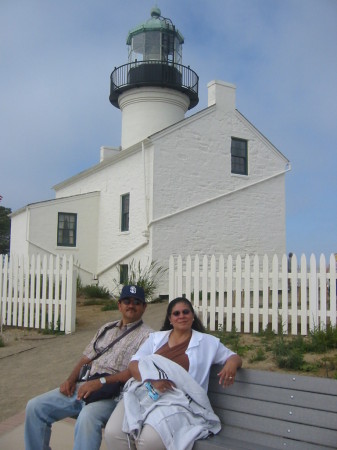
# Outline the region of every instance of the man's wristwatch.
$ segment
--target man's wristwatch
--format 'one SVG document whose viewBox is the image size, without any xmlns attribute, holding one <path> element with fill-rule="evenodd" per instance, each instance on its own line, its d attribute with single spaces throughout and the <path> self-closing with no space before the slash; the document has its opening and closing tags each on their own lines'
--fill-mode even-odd
<svg viewBox="0 0 337 450">
<path fill-rule="evenodd" d="M 103 377 L 99 378 L 99 379 L 102 385 L 105 384 L 106 384 L 106 378 L 104 377 Z"/>
</svg>

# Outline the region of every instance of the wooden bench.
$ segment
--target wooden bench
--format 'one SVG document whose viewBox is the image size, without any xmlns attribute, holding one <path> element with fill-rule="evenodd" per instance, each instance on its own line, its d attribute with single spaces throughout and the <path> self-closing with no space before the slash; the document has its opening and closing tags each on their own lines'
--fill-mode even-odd
<svg viewBox="0 0 337 450">
<path fill-rule="evenodd" d="M 219 365 L 212 368 L 208 394 L 215 412 L 223 423 L 220 433 L 205 440 L 200 440 L 195 443 L 193 450 L 216 450 L 220 449 L 243 450 L 289 449 L 294 450 L 304 450 L 337 449 L 337 380 L 271 372 L 243 369 L 238 371 L 234 385 L 225 389 L 219 386 L 217 374 L 221 368 Z"/>
</svg>

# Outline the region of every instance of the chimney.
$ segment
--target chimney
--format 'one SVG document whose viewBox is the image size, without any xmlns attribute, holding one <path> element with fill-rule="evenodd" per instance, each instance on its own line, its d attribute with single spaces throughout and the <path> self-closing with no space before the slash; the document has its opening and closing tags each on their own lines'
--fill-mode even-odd
<svg viewBox="0 0 337 450">
<path fill-rule="evenodd" d="M 215 80 L 208 83 L 207 88 L 208 86 L 208 106 L 217 105 L 217 108 L 221 109 L 224 112 L 232 111 L 236 109 L 236 86 L 232 84 L 217 80 Z"/>
</svg>

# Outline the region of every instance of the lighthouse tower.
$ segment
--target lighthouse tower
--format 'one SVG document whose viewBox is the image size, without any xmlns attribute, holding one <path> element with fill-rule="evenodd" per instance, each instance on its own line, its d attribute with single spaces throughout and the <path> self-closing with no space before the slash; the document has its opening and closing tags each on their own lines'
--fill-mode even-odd
<svg viewBox="0 0 337 450">
<path fill-rule="evenodd" d="M 163 17 L 159 8 L 155 7 L 151 11 L 151 18 L 130 31 L 127 36 L 128 54 L 128 63 L 114 69 L 111 75 L 110 96 L 110 102 L 122 111 L 122 132 L 121 141 L 122 149 L 128 148 L 156 132 L 182 120 L 187 110 L 197 105 L 198 101 L 198 75 L 188 67 L 182 65 L 182 46 L 184 39 L 180 32 L 176 29 L 171 20 Z"/>
</svg>

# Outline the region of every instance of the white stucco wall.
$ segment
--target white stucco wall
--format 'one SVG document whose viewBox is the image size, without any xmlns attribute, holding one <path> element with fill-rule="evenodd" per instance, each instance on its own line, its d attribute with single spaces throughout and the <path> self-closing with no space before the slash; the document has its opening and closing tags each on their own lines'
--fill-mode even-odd
<svg viewBox="0 0 337 450">
<path fill-rule="evenodd" d="M 151 245 L 147 236 L 147 224 L 148 220 L 146 214 L 148 202 L 147 198 L 150 193 L 152 181 L 151 169 L 152 165 L 152 148 L 142 151 L 142 144 L 133 149 L 124 151 L 104 164 L 98 166 L 86 176 L 75 178 L 70 182 L 57 188 L 56 193 L 58 197 L 78 194 L 94 189 L 100 191 L 100 204 L 97 212 L 98 222 L 98 238 L 97 249 L 98 257 L 96 273 L 100 284 L 106 286 L 110 289 L 115 285 L 113 280 L 118 278 L 117 268 L 120 263 L 127 264 L 133 259 L 141 260 L 144 266 L 151 258 Z M 128 232 L 121 232 L 120 228 L 121 206 L 121 196 L 130 192 L 130 215 Z M 145 190 L 149 191 L 147 196 Z"/>
<path fill-rule="evenodd" d="M 29 252 L 29 246 L 27 238 L 28 228 L 29 223 L 28 220 L 29 215 L 29 211 L 28 207 L 15 212 L 11 216 L 11 229 L 10 252 L 11 255 L 19 255 L 28 256 Z"/>
<path fill-rule="evenodd" d="M 214 105 L 175 127 L 175 132 L 160 133 L 155 137 L 153 219 L 151 228 L 153 235 L 153 257 L 158 260 L 165 259 L 171 254 L 225 254 L 282 254 L 286 250 L 285 227 L 285 198 L 284 175 L 276 175 L 283 172 L 288 161 L 236 111 L 225 113 Z M 231 136 L 248 140 L 248 176 L 231 175 Z M 188 211 L 174 214 L 190 207 Z"/>
<path fill-rule="evenodd" d="M 28 248 L 29 254 L 54 255 L 73 255 L 75 264 L 77 265 L 83 283 L 90 283 L 97 268 L 97 240 L 99 193 L 94 192 L 83 195 L 72 196 L 55 200 L 32 204 L 26 207 L 26 227 L 27 231 L 24 238 L 22 231 L 24 227 L 23 215 L 14 216 L 13 220 L 14 226 L 12 233 L 13 248 L 11 250 L 12 253 L 21 254 L 26 253 L 20 249 Z M 57 246 L 57 234 L 58 212 L 73 213 L 77 213 L 77 238 L 75 247 L 69 247 Z M 20 221 L 20 229 L 18 230 L 17 221 L 17 217 Z"/>
<path fill-rule="evenodd" d="M 220 82 L 214 82 L 209 85 L 210 107 L 161 131 L 142 142 L 121 151 L 110 152 L 108 158 L 102 158 L 99 164 L 55 186 L 56 200 L 32 205 L 12 218 L 12 228 L 16 238 L 13 242 L 13 250 L 25 248 L 32 252 L 73 253 L 79 264 L 92 277 L 97 276 L 99 284 L 113 290 L 116 286 L 119 264 L 127 264 L 134 260 L 145 266 L 153 260 L 166 267 L 170 255 L 211 254 L 283 254 L 286 248 L 285 217 L 285 171 L 288 160 L 235 109 L 235 86 Z M 78 239 L 76 249 L 56 247 L 57 211 L 78 213 Z M 248 143 L 248 176 L 231 175 L 231 137 L 246 139 Z M 127 233 L 120 230 L 121 195 L 130 193 L 130 228 Z M 168 279 L 167 275 L 160 293 L 168 293 Z"/>
</svg>

